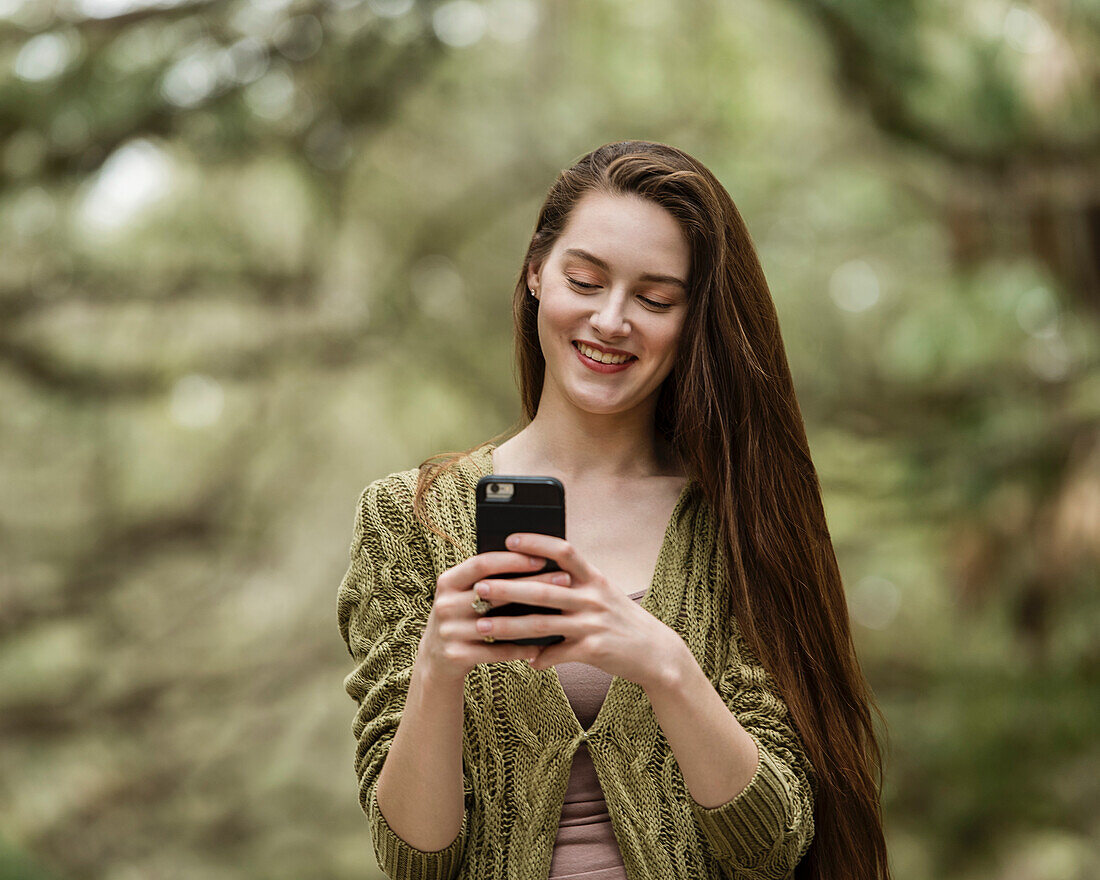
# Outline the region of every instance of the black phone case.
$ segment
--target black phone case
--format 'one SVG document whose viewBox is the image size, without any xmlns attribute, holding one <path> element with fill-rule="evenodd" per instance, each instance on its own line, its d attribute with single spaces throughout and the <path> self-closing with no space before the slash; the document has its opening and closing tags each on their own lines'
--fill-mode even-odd
<svg viewBox="0 0 1100 880">
<path fill-rule="evenodd" d="M 505 538 L 514 532 L 532 532 L 565 538 L 564 486 L 554 477 L 490 475 L 479 478 L 476 490 L 476 516 L 477 552 L 506 551 Z M 515 616 L 534 613 L 543 614 L 561 614 L 560 609 L 517 602 L 512 602 L 489 608 L 484 616 Z M 500 572 L 491 577 L 501 579 L 527 577 L 561 569 L 553 559 L 547 559 L 546 565 L 535 571 Z M 488 500 L 487 487 L 493 483 L 508 483 L 514 487 L 513 497 L 507 501 Z M 499 639 L 495 641 L 519 644 L 549 645 L 564 641 L 564 635 L 551 635 L 521 639 Z"/>
</svg>

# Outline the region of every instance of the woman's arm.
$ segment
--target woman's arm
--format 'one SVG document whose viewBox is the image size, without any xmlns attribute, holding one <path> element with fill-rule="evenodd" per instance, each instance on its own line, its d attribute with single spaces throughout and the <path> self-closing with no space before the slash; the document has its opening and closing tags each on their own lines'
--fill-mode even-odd
<svg viewBox="0 0 1100 880">
<path fill-rule="evenodd" d="M 646 692 L 658 721 L 675 756 L 686 786 L 695 802 L 710 810 L 730 801 L 743 791 L 755 775 L 759 762 L 757 743 L 729 710 L 682 640 L 682 649 L 675 652 L 675 660 L 664 667 L 664 678 L 646 688 Z M 728 761 L 714 762 L 715 755 L 730 756 Z"/>
<path fill-rule="evenodd" d="M 390 477 L 369 484 L 358 502 L 349 566 L 338 592 L 338 623 L 356 667 L 345 679 L 345 690 L 359 705 L 351 729 L 357 741 L 355 763 L 361 805 L 368 818 L 376 857 L 385 873 L 395 880 L 453 880 L 460 870 L 467 834 L 462 757 L 463 683 L 434 677 L 417 659 L 420 637 L 432 608 L 434 592 L 433 569 L 421 526 L 413 519 L 409 494 Z M 379 805 L 380 790 L 386 813 Z"/>
<path fill-rule="evenodd" d="M 811 782 L 812 769 L 783 702 L 764 668 L 751 655 L 736 630 L 729 643 L 729 659 L 716 687 L 711 684 L 685 643 L 680 642 L 663 678 L 645 688 L 655 714 L 675 756 L 690 797 L 692 811 L 724 872 L 730 877 L 788 878 L 812 842 L 814 794 Z"/>
<path fill-rule="evenodd" d="M 377 784 L 376 801 L 390 828 L 412 846 L 423 851 L 442 850 L 455 841 L 461 829 L 464 816 L 462 745 L 464 710 L 463 682 L 446 682 L 432 675 L 420 657 L 414 664 L 404 711 Z"/>
</svg>

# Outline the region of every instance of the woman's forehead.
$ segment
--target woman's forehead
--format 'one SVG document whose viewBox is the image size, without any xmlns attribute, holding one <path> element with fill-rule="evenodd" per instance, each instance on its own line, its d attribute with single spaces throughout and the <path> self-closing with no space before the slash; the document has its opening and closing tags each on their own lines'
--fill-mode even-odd
<svg viewBox="0 0 1100 880">
<path fill-rule="evenodd" d="M 639 197 L 609 196 L 604 194 L 586 196 L 577 204 L 564 231 L 555 246 L 559 258 L 588 262 L 606 271 L 627 270 L 641 274 L 664 275 L 682 279 L 686 278 L 690 260 L 690 250 L 680 225 L 670 212 L 655 203 Z"/>
</svg>

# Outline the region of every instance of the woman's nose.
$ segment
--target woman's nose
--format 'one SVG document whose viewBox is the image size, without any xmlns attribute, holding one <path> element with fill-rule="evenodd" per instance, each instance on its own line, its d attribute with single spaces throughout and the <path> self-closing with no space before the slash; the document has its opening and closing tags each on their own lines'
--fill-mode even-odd
<svg viewBox="0 0 1100 880">
<path fill-rule="evenodd" d="M 624 326 L 624 308 L 623 303 L 620 299 L 612 297 L 608 299 L 602 307 L 593 315 L 592 322 L 593 327 L 606 337 L 613 337 L 622 334 Z"/>
</svg>

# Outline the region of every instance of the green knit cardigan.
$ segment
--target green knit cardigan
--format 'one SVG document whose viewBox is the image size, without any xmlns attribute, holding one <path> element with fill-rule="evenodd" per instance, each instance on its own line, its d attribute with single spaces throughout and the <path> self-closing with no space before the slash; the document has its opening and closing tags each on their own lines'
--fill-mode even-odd
<svg viewBox="0 0 1100 880">
<path fill-rule="evenodd" d="M 462 458 L 459 467 L 439 477 L 427 497 L 430 519 L 459 542 L 456 548 L 424 527 L 411 513 L 418 469 L 394 473 L 371 482 L 359 497 L 348 569 L 338 590 L 338 628 L 356 665 L 343 684 L 358 707 L 352 724 L 360 804 L 367 817 L 376 857 L 383 871 L 394 880 L 546 880 L 575 750 L 585 740 L 603 790 L 611 823 L 629 880 L 700 878 L 789 878 L 813 840 L 816 775 L 773 679 L 747 647 L 729 611 L 723 556 L 717 552 L 715 519 L 695 480 L 686 485 L 669 520 L 653 580 L 640 606 L 680 634 L 706 676 L 760 749 L 757 769 L 747 787 L 727 803 L 708 809 L 694 801 L 642 687 L 615 676 L 591 729 L 583 730 L 553 668 L 537 671 L 521 660 L 478 665 L 465 676 L 463 746 L 464 813 L 459 834 L 445 849 L 428 852 L 411 847 L 389 827 L 376 802 L 376 783 L 401 718 L 420 638 L 431 610 L 437 575 L 475 554 L 475 485 L 492 468 L 491 443 Z"/>
</svg>

